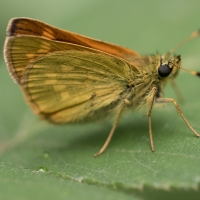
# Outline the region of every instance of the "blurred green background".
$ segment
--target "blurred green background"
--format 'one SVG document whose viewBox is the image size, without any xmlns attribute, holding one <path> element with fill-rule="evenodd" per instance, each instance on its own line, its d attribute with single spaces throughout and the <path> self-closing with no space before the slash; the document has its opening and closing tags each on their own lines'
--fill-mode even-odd
<svg viewBox="0 0 200 200">
<path fill-rule="evenodd" d="M 32 112 L 23 99 L 20 89 L 11 79 L 8 73 L 4 62 L 2 53 L 0 59 L 1 63 L 0 74 L 0 159 L 0 195 L 2 199 L 67 199 L 155 199 L 199 199 L 200 194 L 199 190 L 200 176 L 199 168 L 200 164 L 200 140 L 194 137 L 177 113 L 173 106 L 169 106 L 153 111 L 153 133 L 156 152 L 152 154 L 149 147 L 147 118 L 143 115 L 136 113 L 125 115 L 118 127 L 110 145 L 104 154 L 97 158 L 93 158 L 93 154 L 97 152 L 106 138 L 112 125 L 110 119 L 102 122 L 83 125 L 68 125 L 60 127 L 53 126 L 39 120 Z M 101 0 L 97 1 L 91 0 L 56 0 L 51 1 L 43 0 L 27 1 L 23 0 L 13 1 L 2 0 L 0 4 L 0 44 L 2 51 L 6 33 L 6 27 L 9 20 L 14 17 L 26 17 L 38 19 L 57 27 L 102 40 L 125 46 L 143 54 L 165 53 L 194 31 L 200 27 L 200 1 L 194 0 L 170 0 L 166 1 L 160 0 L 145 1 L 131 0 Z M 185 99 L 185 103 L 181 105 L 182 111 L 195 129 L 200 132 L 199 117 L 200 104 L 199 79 L 183 72 L 177 79 L 177 83 Z M 200 70 L 200 37 L 185 45 L 176 52 L 182 56 L 182 66 L 188 69 Z M 171 87 L 166 87 L 166 96 L 177 98 Z"/>
</svg>

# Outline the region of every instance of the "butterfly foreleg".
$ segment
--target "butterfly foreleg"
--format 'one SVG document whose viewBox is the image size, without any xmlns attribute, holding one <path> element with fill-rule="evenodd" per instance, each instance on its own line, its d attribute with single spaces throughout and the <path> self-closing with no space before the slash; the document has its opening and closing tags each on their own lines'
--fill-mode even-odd
<svg viewBox="0 0 200 200">
<path fill-rule="evenodd" d="M 193 133 L 198 137 L 200 137 L 200 136 L 193 128 L 188 121 L 184 116 L 177 102 L 172 98 L 157 98 L 156 101 L 156 103 L 173 103 L 178 113 L 182 118 Z"/>
</svg>

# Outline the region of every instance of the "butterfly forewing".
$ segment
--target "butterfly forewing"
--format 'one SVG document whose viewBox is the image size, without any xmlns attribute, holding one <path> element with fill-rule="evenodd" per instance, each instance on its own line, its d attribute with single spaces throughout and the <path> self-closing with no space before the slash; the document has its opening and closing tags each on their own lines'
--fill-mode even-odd
<svg viewBox="0 0 200 200">
<path fill-rule="evenodd" d="M 23 35 L 36 36 L 46 38 L 52 40 L 66 42 L 96 49 L 125 59 L 129 61 L 132 61 L 133 56 L 137 56 L 139 55 L 135 52 L 129 49 L 116 45 L 104 42 L 90 38 L 74 33 L 60 29 L 57 28 L 36 20 L 27 18 L 15 18 L 10 21 L 8 26 L 7 29 L 7 35 L 10 36 L 16 36 Z"/>
<path fill-rule="evenodd" d="M 31 61 L 39 57 L 45 56 L 49 53 L 59 51 L 72 50 L 72 49 L 80 51 L 86 50 L 86 48 L 81 48 L 83 47 L 79 45 L 75 45 L 68 43 L 53 41 L 39 37 L 31 36 L 21 36 L 13 37 L 15 36 L 7 38 L 7 39 L 5 43 L 5 47 L 4 56 L 10 73 L 16 82 L 19 83 L 23 72 L 26 67 L 29 63 Z M 93 50 L 87 47 L 87 51 L 93 52 Z"/>
<path fill-rule="evenodd" d="M 126 91 L 128 83 L 135 78 L 130 65 L 123 60 L 117 58 L 106 54 L 84 51 L 68 50 L 68 51 L 52 53 L 35 60 L 28 65 L 22 76 L 21 85 L 23 88 L 28 101 L 36 113 L 41 115 L 45 118 L 55 123 L 66 123 L 80 121 L 94 120 L 116 111 L 128 94 Z"/>
</svg>

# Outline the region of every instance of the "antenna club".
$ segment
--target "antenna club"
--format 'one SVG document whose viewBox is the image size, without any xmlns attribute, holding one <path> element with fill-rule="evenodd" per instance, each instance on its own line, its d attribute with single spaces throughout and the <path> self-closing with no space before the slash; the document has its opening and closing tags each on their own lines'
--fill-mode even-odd
<svg viewBox="0 0 200 200">
<path fill-rule="evenodd" d="M 194 38 L 198 37 L 200 34 L 200 29 L 192 33 L 191 37 Z"/>
</svg>

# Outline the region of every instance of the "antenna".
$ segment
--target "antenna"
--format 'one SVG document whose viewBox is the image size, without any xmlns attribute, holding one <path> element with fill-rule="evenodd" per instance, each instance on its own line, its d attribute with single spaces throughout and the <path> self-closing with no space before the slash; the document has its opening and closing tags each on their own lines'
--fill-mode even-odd
<svg viewBox="0 0 200 200">
<path fill-rule="evenodd" d="M 186 43 L 198 37 L 199 35 L 200 37 L 200 29 L 194 32 L 188 37 L 176 46 L 169 51 L 165 56 L 165 57 L 169 58 L 167 57 L 171 57 L 169 56 L 179 48 L 185 44 Z"/>
<path fill-rule="evenodd" d="M 200 72 L 195 71 L 186 69 L 181 67 L 181 69 L 195 76 L 199 76 L 200 78 Z"/>
<path fill-rule="evenodd" d="M 168 59 L 173 52 L 174 52 L 183 45 L 188 42 L 198 37 L 199 35 L 200 37 L 200 29 L 194 32 L 188 37 L 176 46 L 169 51 L 166 55 L 166 56 Z M 186 69 L 179 66 L 176 66 L 187 72 L 195 76 L 196 76 L 200 77 L 200 72 L 195 71 Z"/>
</svg>

